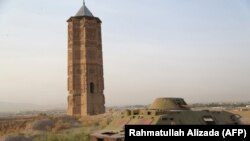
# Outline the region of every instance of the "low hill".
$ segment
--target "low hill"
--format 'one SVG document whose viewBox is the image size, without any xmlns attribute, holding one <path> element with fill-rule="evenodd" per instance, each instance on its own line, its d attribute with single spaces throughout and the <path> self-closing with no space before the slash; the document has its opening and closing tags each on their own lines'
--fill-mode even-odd
<svg viewBox="0 0 250 141">
<path fill-rule="evenodd" d="M 20 103 L 4 102 L 0 102 L 0 113 L 14 113 L 26 111 L 39 111 L 55 109 L 66 109 L 66 105 L 61 104 L 57 105 L 51 105 L 43 106 L 34 104 L 24 103 Z"/>
</svg>

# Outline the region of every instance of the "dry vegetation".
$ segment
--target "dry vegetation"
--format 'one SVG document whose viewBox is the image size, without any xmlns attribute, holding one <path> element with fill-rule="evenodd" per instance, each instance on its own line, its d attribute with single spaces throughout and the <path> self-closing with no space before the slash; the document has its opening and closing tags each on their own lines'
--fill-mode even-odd
<svg viewBox="0 0 250 141">
<path fill-rule="evenodd" d="M 106 126 L 112 119 L 114 112 L 110 112 L 105 114 L 91 117 L 75 118 L 67 116 L 48 116 L 45 114 L 41 114 L 37 116 L 28 117 L 10 118 L 4 118 L 0 119 L 0 141 L 10 140 L 11 141 L 23 141 L 21 140 L 30 141 L 34 140 L 37 141 L 75 141 L 73 140 L 79 141 L 84 140 L 82 141 L 88 140 L 88 135 L 92 132 L 99 130 Z"/>
<path fill-rule="evenodd" d="M 7 134 L 14 133 L 19 133 L 26 129 L 27 125 L 35 121 L 40 119 L 41 118 L 37 116 L 35 117 L 27 117 L 17 118 L 13 118 L 7 119 L 9 118 L 4 118 L 0 119 L 0 137 Z"/>
</svg>

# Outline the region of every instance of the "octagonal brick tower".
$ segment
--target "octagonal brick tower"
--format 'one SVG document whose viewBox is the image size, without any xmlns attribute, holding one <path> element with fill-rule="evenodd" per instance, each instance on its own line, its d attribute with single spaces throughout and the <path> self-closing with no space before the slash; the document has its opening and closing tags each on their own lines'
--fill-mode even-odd
<svg viewBox="0 0 250 141">
<path fill-rule="evenodd" d="M 77 116 L 81 116 L 96 115 L 101 114 L 105 112 L 105 99 L 103 91 L 104 91 L 103 65 L 102 49 L 101 28 L 101 21 L 98 17 L 94 17 L 93 15 L 84 3 L 83 5 L 76 15 L 72 17 L 67 21 L 68 23 L 68 107 L 67 111 L 68 115 Z"/>
</svg>

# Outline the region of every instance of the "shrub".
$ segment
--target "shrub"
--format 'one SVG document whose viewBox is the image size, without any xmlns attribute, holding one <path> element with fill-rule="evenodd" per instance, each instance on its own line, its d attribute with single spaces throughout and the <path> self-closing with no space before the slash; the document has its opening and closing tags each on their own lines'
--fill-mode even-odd
<svg viewBox="0 0 250 141">
<path fill-rule="evenodd" d="M 70 133 L 72 134 L 49 134 L 48 136 L 39 138 L 34 140 L 35 141 L 89 141 L 88 133 L 86 132 L 81 132 L 83 133 L 76 134 Z"/>
<path fill-rule="evenodd" d="M 59 120 L 55 125 L 53 129 L 52 127 L 52 132 L 56 132 L 55 133 L 62 130 L 69 129 L 71 127 L 70 124 L 61 120 Z"/>
</svg>

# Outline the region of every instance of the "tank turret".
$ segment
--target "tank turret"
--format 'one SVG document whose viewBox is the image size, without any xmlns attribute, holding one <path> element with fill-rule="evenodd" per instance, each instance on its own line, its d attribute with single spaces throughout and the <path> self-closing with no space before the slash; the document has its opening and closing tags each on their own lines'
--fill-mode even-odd
<svg viewBox="0 0 250 141">
<path fill-rule="evenodd" d="M 185 99 L 179 98 L 157 98 L 149 107 L 150 110 L 190 110 L 190 109 L 187 104 L 184 100 Z"/>
</svg>

